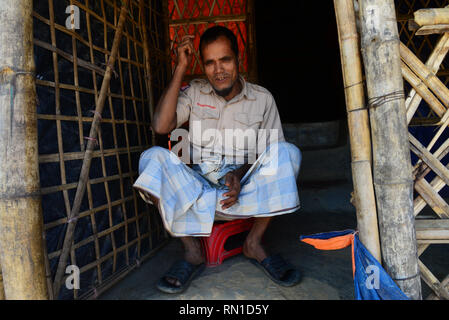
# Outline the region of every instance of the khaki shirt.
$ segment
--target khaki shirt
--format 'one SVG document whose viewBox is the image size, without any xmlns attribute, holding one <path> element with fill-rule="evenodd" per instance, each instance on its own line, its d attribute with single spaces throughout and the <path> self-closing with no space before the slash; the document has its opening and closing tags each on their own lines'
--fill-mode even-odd
<svg viewBox="0 0 449 320">
<path fill-rule="evenodd" d="M 273 97 L 269 91 L 262 87 L 245 81 L 241 76 L 242 91 L 229 101 L 217 95 L 210 84 L 206 79 L 196 79 L 191 81 L 189 86 L 181 90 L 178 97 L 177 110 L 177 129 L 189 119 L 189 132 L 190 152 L 197 155 L 201 154 L 201 161 L 221 162 L 222 157 L 232 157 L 240 163 L 250 163 L 248 157 L 260 155 L 271 142 L 285 140 L 277 107 Z"/>
</svg>

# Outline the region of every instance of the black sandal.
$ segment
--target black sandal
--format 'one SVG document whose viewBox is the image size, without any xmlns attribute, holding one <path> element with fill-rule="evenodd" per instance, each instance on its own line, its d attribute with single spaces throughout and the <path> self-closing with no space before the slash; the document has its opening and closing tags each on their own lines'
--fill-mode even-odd
<svg viewBox="0 0 449 320">
<path fill-rule="evenodd" d="M 301 275 L 299 271 L 289 264 L 278 254 L 267 257 L 259 263 L 256 259 L 250 259 L 250 261 L 265 272 L 271 280 L 278 284 L 282 286 L 288 287 L 293 286 L 299 283 L 301 279 Z"/>
<path fill-rule="evenodd" d="M 156 286 L 159 290 L 165 293 L 180 293 L 186 290 L 190 284 L 191 281 L 203 271 L 205 267 L 204 262 L 198 265 L 194 265 L 184 260 L 180 260 L 175 262 L 169 270 L 158 282 Z M 180 287 L 167 281 L 167 278 L 171 278 L 175 279 L 181 283 Z"/>
</svg>

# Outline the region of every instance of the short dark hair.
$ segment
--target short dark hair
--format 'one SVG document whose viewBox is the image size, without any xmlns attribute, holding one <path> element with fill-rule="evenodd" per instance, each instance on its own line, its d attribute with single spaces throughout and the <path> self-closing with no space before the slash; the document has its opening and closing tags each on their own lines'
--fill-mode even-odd
<svg viewBox="0 0 449 320">
<path fill-rule="evenodd" d="M 208 29 L 201 35 L 199 48 L 200 54 L 201 59 L 203 59 L 202 50 L 203 46 L 211 43 L 215 41 L 220 37 L 226 37 L 230 42 L 232 51 L 233 51 L 237 60 L 239 56 L 239 52 L 237 39 L 235 35 L 232 31 L 225 27 L 216 25 Z"/>
</svg>

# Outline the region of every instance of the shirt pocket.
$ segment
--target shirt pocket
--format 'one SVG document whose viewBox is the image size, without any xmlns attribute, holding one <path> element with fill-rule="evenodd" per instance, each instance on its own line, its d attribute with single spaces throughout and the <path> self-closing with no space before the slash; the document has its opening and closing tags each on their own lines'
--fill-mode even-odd
<svg viewBox="0 0 449 320">
<path fill-rule="evenodd" d="M 259 114 L 241 113 L 235 113 L 234 116 L 234 128 L 237 129 L 245 129 L 243 130 L 250 128 L 255 129 L 259 129 L 261 124 L 263 120 L 263 116 Z"/>
<path fill-rule="evenodd" d="M 191 121 L 190 124 L 191 140 L 194 144 L 203 146 L 203 147 L 208 145 L 215 140 L 216 131 L 218 124 L 220 113 L 218 109 L 207 106 L 201 106 L 195 105 L 192 109 Z M 205 140 L 205 141 L 202 140 L 204 132 L 209 129 L 215 130 L 213 132 L 209 131 Z M 198 128 L 201 128 L 201 132 L 192 132 L 197 130 Z"/>
<path fill-rule="evenodd" d="M 263 116 L 259 114 L 245 113 L 234 113 L 234 130 L 242 130 L 242 132 L 238 131 L 234 132 L 234 136 L 236 136 L 238 140 L 234 146 L 238 149 L 247 149 L 252 150 L 256 148 L 258 132 L 258 128 L 259 129 L 263 120 Z"/>
</svg>

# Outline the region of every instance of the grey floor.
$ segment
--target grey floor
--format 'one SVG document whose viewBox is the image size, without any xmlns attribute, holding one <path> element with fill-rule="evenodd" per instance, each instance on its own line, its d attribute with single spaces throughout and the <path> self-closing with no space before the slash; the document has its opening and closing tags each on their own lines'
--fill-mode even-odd
<svg viewBox="0 0 449 320">
<path fill-rule="evenodd" d="M 285 299 L 318 300 L 354 299 L 350 248 L 334 251 L 321 251 L 299 241 L 299 236 L 315 233 L 355 228 L 356 224 L 355 212 L 349 203 L 351 185 L 346 184 L 329 187 L 317 186 L 308 188 L 301 193 L 303 208 L 297 212 L 275 218 L 267 231 L 264 240 L 268 253 L 279 253 L 301 271 L 303 276 L 302 282 L 297 286 L 288 288 L 282 287 L 269 280 L 263 272 L 253 265 L 242 255 L 229 258 L 220 266 L 206 269 L 199 277 L 195 279 L 184 293 L 172 295 L 159 292 L 154 285 L 176 259 L 182 257 L 182 248 L 179 239 L 171 239 L 169 243 L 154 256 L 99 298 L 104 300 L 127 299 L 145 300 L 150 299 L 168 300 L 173 299 L 195 300 L 208 299 L 230 300 L 237 299 L 254 299 L 281 300 Z M 335 198 L 332 208 L 326 208 L 319 199 L 331 199 Z M 313 211 L 306 210 L 313 207 Z"/>
</svg>

